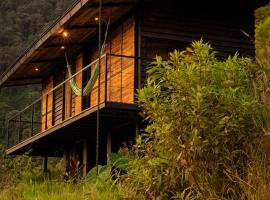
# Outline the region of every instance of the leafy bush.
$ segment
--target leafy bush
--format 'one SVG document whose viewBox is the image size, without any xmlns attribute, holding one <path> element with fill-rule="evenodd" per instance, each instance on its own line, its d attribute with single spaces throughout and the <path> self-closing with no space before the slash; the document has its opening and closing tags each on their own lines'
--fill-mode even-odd
<svg viewBox="0 0 270 200">
<path fill-rule="evenodd" d="M 269 68 L 270 66 L 270 4 L 269 4 L 256 10 L 255 15 L 255 27 L 256 25 L 255 32 L 255 42 L 256 52 L 256 56 L 263 67 Z"/>
<path fill-rule="evenodd" d="M 200 42 L 195 42 L 183 52 L 174 51 L 166 61 L 158 56 L 148 71 L 149 75 L 147 85 L 138 92 L 139 102 L 146 116 L 148 126 L 143 134 L 137 138 L 137 143 L 131 151 L 124 150 L 117 154 L 113 154 L 109 156 L 110 161 L 107 166 L 99 166 L 100 176 L 96 176 L 96 167 L 91 170 L 84 181 L 79 181 L 75 184 L 71 182 L 62 182 L 60 178 L 60 170 L 54 171 L 55 177 L 50 179 L 40 173 L 39 161 L 25 156 L 14 158 L 4 156 L 0 157 L 4 164 L 0 171 L 9 172 L 0 174 L 7 181 L 1 192 L 0 199 L 162 199 L 249 199 L 260 200 L 268 198 L 270 189 L 269 171 L 270 157 L 269 128 L 270 100 L 268 73 L 267 69 L 246 58 L 240 58 L 236 55 L 225 60 L 218 60 L 210 45 Z"/>
<path fill-rule="evenodd" d="M 192 43 L 191 47 L 182 52 L 174 51 L 167 61 L 158 56 L 148 71 L 149 76 L 147 85 L 138 92 L 139 101 L 147 117 L 149 124 L 145 131 L 146 133 L 139 138 L 133 154 L 137 155 L 130 163 L 127 175 L 123 177 L 123 185 L 128 188 L 131 196 L 148 199 L 208 199 L 212 198 L 219 199 L 243 199 L 248 198 L 241 181 L 247 179 L 249 160 L 251 156 L 251 150 L 255 148 L 255 141 L 268 136 L 269 118 L 269 103 L 267 93 L 269 87 L 261 87 L 268 85 L 264 71 L 247 58 L 240 58 L 236 55 L 223 61 L 217 59 L 214 52 L 209 44 L 200 41 Z"/>
</svg>

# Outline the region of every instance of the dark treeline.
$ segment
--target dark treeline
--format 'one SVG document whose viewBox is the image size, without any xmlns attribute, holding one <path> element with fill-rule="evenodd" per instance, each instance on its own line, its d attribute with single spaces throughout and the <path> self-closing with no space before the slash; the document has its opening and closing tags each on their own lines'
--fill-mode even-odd
<svg viewBox="0 0 270 200">
<path fill-rule="evenodd" d="M 0 34 L 0 68 L 2 72 L 24 49 L 26 49 L 37 36 L 39 34 L 51 24 L 55 18 L 63 13 L 63 10 L 67 8 L 73 0 L 10 0 L 0 1 L 0 25 L 1 29 Z"/>
<path fill-rule="evenodd" d="M 64 11 L 74 0 L 2 0 L 0 3 L 0 73 L 2 74 L 11 63 L 27 48 L 57 17 L 61 15 Z M 0 137 L 4 138 L 3 123 L 7 117 L 7 113 L 14 110 L 19 110 L 21 109 L 35 99 L 40 95 L 40 86 L 35 86 L 0 88 Z M 4 139 L 0 139 L 0 143 L 2 143 Z"/>
</svg>

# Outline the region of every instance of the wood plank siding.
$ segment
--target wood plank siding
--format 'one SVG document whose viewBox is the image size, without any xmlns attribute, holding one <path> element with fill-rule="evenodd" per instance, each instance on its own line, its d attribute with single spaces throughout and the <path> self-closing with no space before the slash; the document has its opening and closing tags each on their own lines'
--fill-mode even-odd
<svg viewBox="0 0 270 200">
<path fill-rule="evenodd" d="M 192 41 L 202 39 L 206 42 L 210 43 L 218 53 L 218 56 L 222 57 L 226 57 L 237 52 L 241 55 L 250 56 L 254 56 L 254 46 L 249 38 L 243 34 L 242 30 L 251 35 L 253 35 L 254 30 L 253 17 L 253 13 L 248 9 L 243 9 L 246 10 L 239 15 L 239 10 L 243 10 L 235 1 L 233 6 L 227 2 L 220 2 L 220 1 L 208 3 L 204 1 L 191 3 L 179 1 L 168 0 L 167 1 L 143 4 L 140 16 L 141 52 L 141 57 L 154 58 L 157 54 L 168 58 L 168 52 L 172 51 L 175 49 L 182 50 L 192 43 Z M 144 82 L 146 74 L 145 72 L 146 68 L 142 66 L 141 71 L 143 83 Z M 248 2 L 241 5 L 244 6 L 248 5 Z M 222 9 L 217 9 L 223 7 Z"/>
<path fill-rule="evenodd" d="M 134 104 L 134 58 L 126 57 L 121 56 L 129 56 L 134 57 L 135 45 L 135 22 L 133 16 L 116 27 L 108 36 L 105 51 L 108 55 L 101 60 L 100 75 L 101 73 L 100 98 L 100 103 L 105 102 L 105 79 L 106 77 L 107 97 L 107 102 L 112 102 Z M 98 80 L 95 84 L 93 89 L 89 95 L 84 97 L 75 95 L 72 91 L 69 82 L 66 83 L 51 94 L 48 95 L 48 100 L 47 104 L 44 96 L 42 102 L 42 131 L 54 125 L 59 124 L 61 121 L 81 113 L 83 109 L 97 107 L 98 99 Z M 94 45 L 82 50 L 73 57 L 69 58 L 73 74 L 81 71 L 83 67 L 92 62 L 98 58 L 98 48 L 97 41 L 94 41 Z M 68 73 L 66 68 L 61 71 L 46 78 L 43 84 L 43 95 L 65 80 L 68 79 Z M 75 76 L 75 81 L 80 88 L 82 84 L 85 86 L 91 75 L 90 70 L 86 70 Z M 92 72 L 95 67 L 95 63 L 90 68 Z"/>
<path fill-rule="evenodd" d="M 42 95 L 46 94 L 48 95 L 43 96 L 42 99 L 42 125 L 41 130 L 43 131 L 47 129 L 48 128 L 52 127 L 52 116 L 53 108 L 53 93 L 51 93 L 47 94 L 49 91 L 53 89 L 53 76 L 51 76 L 47 78 L 43 81 L 42 88 Z"/>
<path fill-rule="evenodd" d="M 243 32 L 253 35 L 254 31 L 253 14 L 249 3 L 243 4 L 243 2 L 234 3 L 233 1 L 227 2 L 197 2 L 194 8 L 194 2 L 184 2 L 177 0 L 159 1 L 161 0 L 149 0 L 147 1 L 142 1 L 134 11 L 125 16 L 111 26 L 106 43 L 106 48 L 105 53 L 108 55 L 101 60 L 100 73 L 100 103 L 107 102 L 134 104 L 135 89 L 134 84 L 141 86 L 145 83 L 146 77 L 146 72 L 149 61 L 157 55 L 167 58 L 169 52 L 175 49 L 183 50 L 195 40 L 203 40 L 210 43 L 218 53 L 216 54 L 222 59 L 237 52 L 241 55 L 250 56 L 254 56 L 254 46 L 250 40 Z M 62 119 L 67 119 L 82 112 L 84 109 L 97 107 L 98 101 L 98 82 L 96 82 L 93 89 L 89 95 L 83 97 L 75 95 L 71 90 L 69 82 L 65 86 L 65 91 L 56 92 L 53 99 L 64 102 L 62 113 Z M 70 53 L 69 60 L 72 66 L 72 74 L 79 72 L 82 68 L 98 58 L 98 39 L 97 35 L 93 35 L 76 53 Z M 79 87 L 85 86 L 91 75 L 91 71 L 95 68 L 95 62 L 89 69 L 75 76 L 75 81 Z M 53 118 L 55 124 L 60 118 L 60 110 L 57 110 L 59 102 L 54 102 L 55 108 L 53 114 L 58 115 Z M 243 12 L 239 16 L 239 10 L 244 5 L 247 11 Z M 133 58 L 135 55 L 144 59 L 137 62 Z M 52 84 L 46 83 L 44 87 L 44 92 Z M 71 47 L 67 47 L 67 52 L 72 52 Z M 47 119 L 53 117 L 47 114 Z M 65 72 L 67 80 L 69 74 Z M 66 97 L 62 99 L 60 93 Z M 46 125 L 50 127 L 50 120 Z M 127 18 L 135 13 L 134 17 Z M 52 104 L 49 99 L 48 106 Z M 46 123 L 42 117 L 42 123 Z M 48 107 L 47 111 L 53 108 Z M 224 10 L 218 8 L 224 8 Z"/>
<path fill-rule="evenodd" d="M 62 86 L 56 89 L 53 93 L 53 125 L 60 123 L 62 121 L 64 113 L 64 107 L 63 109 L 65 98 L 64 100 L 65 92 L 65 85 L 62 85 Z M 62 83 L 65 79 L 65 71 L 61 71 L 57 73 L 56 73 L 54 77 L 54 87 L 55 87 Z"/>
<path fill-rule="evenodd" d="M 107 101 L 114 102 L 130 103 L 134 103 L 134 58 L 126 58 L 119 56 L 107 56 Z M 117 29 L 112 32 L 107 41 L 106 49 L 106 53 L 111 54 L 119 55 L 128 56 L 134 57 L 135 33 L 135 22 L 133 17 L 128 20 L 120 25 Z M 102 59 L 101 66 L 101 82 L 100 101 L 103 102 L 105 93 L 104 91 L 105 87 L 104 83 L 105 79 L 105 59 Z M 90 98 L 91 98 L 90 105 L 95 107 L 97 104 L 97 83 L 96 83 L 93 91 Z M 94 60 L 98 58 L 98 50 L 99 49 L 95 48 L 91 57 L 91 60 Z M 92 70 L 94 67 L 92 65 Z"/>
<path fill-rule="evenodd" d="M 75 95 L 73 99 L 74 101 L 75 111 L 75 115 L 79 114 L 81 112 L 82 108 L 82 98 L 81 96 L 77 96 Z M 78 72 L 82 70 L 83 66 L 83 53 L 80 53 L 76 58 L 75 64 L 76 68 L 76 72 Z M 79 73 L 79 74 L 75 76 L 75 80 L 77 85 L 81 87 L 82 83 L 82 73 Z"/>
</svg>

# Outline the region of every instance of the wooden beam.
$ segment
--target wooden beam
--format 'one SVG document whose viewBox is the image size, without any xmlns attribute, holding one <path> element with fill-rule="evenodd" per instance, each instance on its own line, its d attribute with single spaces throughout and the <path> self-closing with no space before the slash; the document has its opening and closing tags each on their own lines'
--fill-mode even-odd
<svg viewBox="0 0 270 200">
<path fill-rule="evenodd" d="M 42 83 L 42 78 L 26 78 L 24 79 L 14 79 L 6 82 L 5 85 L 6 86 L 16 86 L 21 85 L 34 84 L 38 84 Z"/>
<path fill-rule="evenodd" d="M 103 2 L 102 7 L 131 7 L 137 5 L 137 2 L 135 1 L 120 1 L 118 2 L 110 2 L 104 3 Z M 99 3 L 94 3 L 90 5 L 85 6 L 88 8 L 97 8 L 99 5 Z"/>
<path fill-rule="evenodd" d="M 0 76 L 0 86 L 4 84 L 21 66 L 24 62 L 25 63 L 34 52 L 43 45 L 45 41 L 55 34 L 55 30 L 57 30 L 63 26 L 63 24 L 66 24 L 76 13 L 77 15 L 80 10 L 80 9 L 88 3 L 88 0 L 80 0 L 76 1 L 75 2 L 60 18 L 59 18 L 50 26 L 46 29 L 44 33 L 42 33 L 38 39 L 33 42 L 31 46 L 27 49 L 25 51 L 11 66 L 6 69 L 4 73 Z"/>
<path fill-rule="evenodd" d="M 85 29 L 89 29 L 98 28 L 98 24 L 86 24 L 84 25 L 77 25 L 67 26 L 66 29 L 70 30 Z"/>
<path fill-rule="evenodd" d="M 29 64 L 44 63 L 59 62 L 65 62 L 65 57 L 57 57 L 59 58 L 51 59 L 47 59 L 33 60 L 29 62 Z"/>
<path fill-rule="evenodd" d="M 88 43 L 81 42 L 79 43 L 66 43 L 68 44 L 58 43 L 49 45 L 45 45 L 44 48 L 59 48 L 63 46 L 81 46 L 86 44 Z"/>
</svg>

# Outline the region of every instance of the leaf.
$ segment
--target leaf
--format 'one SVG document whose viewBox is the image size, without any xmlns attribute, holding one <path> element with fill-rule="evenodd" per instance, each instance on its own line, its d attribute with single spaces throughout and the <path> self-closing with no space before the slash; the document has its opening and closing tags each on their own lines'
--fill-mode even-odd
<svg viewBox="0 0 270 200">
<path fill-rule="evenodd" d="M 103 166 L 99 165 L 98 168 L 98 177 L 97 174 L 97 167 L 93 167 L 88 173 L 85 178 L 85 181 L 89 183 L 95 183 L 99 180 L 98 179 L 105 181 L 109 179 L 110 177 L 111 167 L 107 165 Z"/>
<path fill-rule="evenodd" d="M 128 159 L 127 159 L 120 153 L 110 153 L 108 156 L 110 162 L 112 166 L 116 167 L 118 169 L 122 170 L 126 170 L 128 165 L 128 161 L 129 163 Z"/>
</svg>

